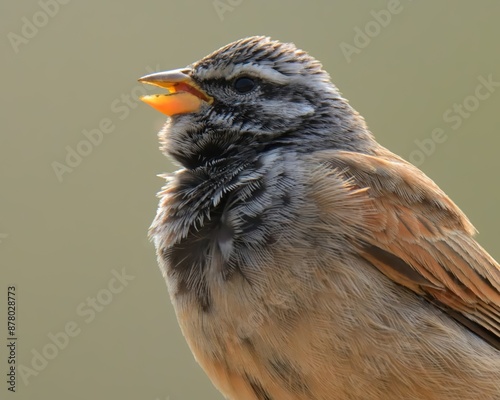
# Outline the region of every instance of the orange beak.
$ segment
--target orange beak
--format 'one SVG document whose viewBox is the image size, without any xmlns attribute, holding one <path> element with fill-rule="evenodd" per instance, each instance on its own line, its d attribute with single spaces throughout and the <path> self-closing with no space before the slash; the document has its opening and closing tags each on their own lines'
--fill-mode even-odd
<svg viewBox="0 0 500 400">
<path fill-rule="evenodd" d="M 146 95 L 141 97 L 142 101 L 159 111 L 169 116 L 195 112 L 200 109 L 202 102 L 212 103 L 213 99 L 200 88 L 195 83 L 188 74 L 189 70 L 183 69 L 169 71 L 156 73 L 139 78 L 139 82 L 145 83 L 161 87 L 167 89 L 169 93 L 161 94 Z"/>
</svg>

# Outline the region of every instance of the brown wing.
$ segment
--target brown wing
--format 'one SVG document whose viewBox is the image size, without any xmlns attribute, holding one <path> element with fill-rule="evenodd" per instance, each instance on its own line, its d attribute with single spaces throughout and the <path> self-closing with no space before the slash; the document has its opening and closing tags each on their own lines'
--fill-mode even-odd
<svg viewBox="0 0 500 400">
<path fill-rule="evenodd" d="M 368 188 L 366 192 L 374 212 L 369 231 L 359 244 L 362 256 L 392 280 L 423 296 L 496 348 L 500 350 L 500 266 L 473 238 L 474 228 L 456 205 L 438 188 L 436 184 L 415 167 L 382 148 L 379 157 L 350 152 L 324 151 L 318 155 L 326 164 L 354 183 L 353 188 Z"/>
</svg>

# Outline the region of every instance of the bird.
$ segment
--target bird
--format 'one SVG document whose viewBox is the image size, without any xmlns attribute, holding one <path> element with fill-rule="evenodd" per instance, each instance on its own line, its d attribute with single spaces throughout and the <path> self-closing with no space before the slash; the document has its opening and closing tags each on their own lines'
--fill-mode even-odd
<svg viewBox="0 0 500 400">
<path fill-rule="evenodd" d="M 284 43 L 265 36 L 251 36 L 230 43 L 184 68 L 146 75 L 138 81 L 162 88 L 164 93 L 145 95 L 141 100 L 169 117 L 159 134 L 160 150 L 178 166 L 177 172 L 166 174 L 156 215 L 149 232 L 180 328 L 197 362 L 227 400 L 478 400 L 500 399 L 500 266 L 474 238 L 475 228 L 456 204 L 422 171 L 378 143 L 363 118 L 341 94 L 319 61 L 292 43 Z"/>
</svg>

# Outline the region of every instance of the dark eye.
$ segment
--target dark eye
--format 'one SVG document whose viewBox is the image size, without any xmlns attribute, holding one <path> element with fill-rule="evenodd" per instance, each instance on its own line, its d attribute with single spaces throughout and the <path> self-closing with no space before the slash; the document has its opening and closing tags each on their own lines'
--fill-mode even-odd
<svg viewBox="0 0 500 400">
<path fill-rule="evenodd" d="M 247 77 L 239 77 L 234 81 L 233 86 L 236 91 L 241 94 L 245 94 L 250 92 L 251 91 L 256 87 L 256 83 L 254 79 Z"/>
</svg>

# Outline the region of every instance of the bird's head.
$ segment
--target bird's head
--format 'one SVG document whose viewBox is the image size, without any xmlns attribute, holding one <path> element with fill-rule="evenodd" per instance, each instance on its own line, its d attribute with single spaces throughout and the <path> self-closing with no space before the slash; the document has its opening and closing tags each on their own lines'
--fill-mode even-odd
<svg viewBox="0 0 500 400">
<path fill-rule="evenodd" d="M 352 109 L 331 82 L 328 73 L 323 70 L 321 63 L 292 44 L 274 41 L 267 37 L 249 37 L 229 44 L 187 67 L 176 70 L 156 73 L 142 77 L 140 81 L 167 89 L 169 93 L 143 96 L 142 100 L 170 117 L 160 135 L 164 151 L 184 166 L 190 168 L 219 157 L 225 157 L 235 152 L 251 154 L 279 146 L 296 147 L 303 151 L 312 146 L 324 147 L 328 142 L 347 145 L 353 140 L 340 136 L 345 135 L 367 136 L 363 119 Z"/>
</svg>

